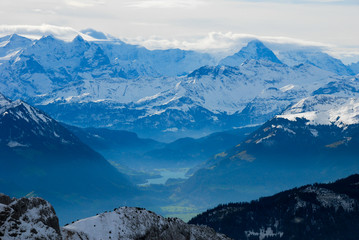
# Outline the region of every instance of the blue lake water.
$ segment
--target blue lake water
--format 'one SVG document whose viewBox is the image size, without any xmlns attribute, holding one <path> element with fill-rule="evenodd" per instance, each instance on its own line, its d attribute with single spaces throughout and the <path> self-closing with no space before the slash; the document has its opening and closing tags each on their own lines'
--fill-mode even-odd
<svg viewBox="0 0 359 240">
<path fill-rule="evenodd" d="M 167 180 L 171 178 L 175 178 L 177 179 L 179 178 L 184 179 L 189 178 L 185 176 L 187 172 L 190 169 L 186 168 L 181 168 L 179 169 L 157 169 L 158 174 L 162 176 L 159 178 L 146 179 L 148 181 L 140 186 L 144 186 L 152 184 L 165 184 Z"/>
</svg>

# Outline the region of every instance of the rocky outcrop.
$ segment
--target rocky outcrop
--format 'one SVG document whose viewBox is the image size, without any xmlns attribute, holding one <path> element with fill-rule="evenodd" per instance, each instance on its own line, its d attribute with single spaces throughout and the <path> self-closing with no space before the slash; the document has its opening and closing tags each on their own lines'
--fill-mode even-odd
<svg viewBox="0 0 359 240">
<path fill-rule="evenodd" d="M 19 199 L 11 198 L 3 194 L 0 194 L 0 239 L 47 239 L 60 240 L 62 239 L 59 225 L 59 222 L 54 209 L 48 202 L 40 198 L 23 198 Z"/>
</svg>

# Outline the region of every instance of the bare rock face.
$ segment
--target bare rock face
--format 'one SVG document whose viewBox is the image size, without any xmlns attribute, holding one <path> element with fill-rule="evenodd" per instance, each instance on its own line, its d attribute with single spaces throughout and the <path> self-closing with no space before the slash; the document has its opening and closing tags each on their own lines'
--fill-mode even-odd
<svg viewBox="0 0 359 240">
<path fill-rule="evenodd" d="M 63 239 L 70 240 L 90 239 L 88 240 L 107 239 L 152 240 L 168 240 L 172 239 L 179 240 L 206 240 L 210 239 L 215 240 L 224 240 L 229 239 L 225 235 L 216 233 L 213 229 L 203 226 L 190 225 L 177 218 L 165 218 L 147 210 L 138 208 L 123 207 L 114 210 L 113 212 L 103 213 L 99 215 L 81 220 L 62 228 Z"/>
<path fill-rule="evenodd" d="M 59 222 L 54 209 L 48 202 L 40 198 L 23 198 L 19 199 L 11 198 L 3 194 L 0 194 L 0 239 L 49 239 L 60 240 L 62 239 L 59 225 Z"/>
</svg>

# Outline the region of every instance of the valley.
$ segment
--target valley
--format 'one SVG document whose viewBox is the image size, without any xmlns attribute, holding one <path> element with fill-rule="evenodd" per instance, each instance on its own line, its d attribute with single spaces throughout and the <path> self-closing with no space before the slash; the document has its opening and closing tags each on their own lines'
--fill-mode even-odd
<svg viewBox="0 0 359 240">
<path fill-rule="evenodd" d="M 227 208 L 241 215 L 242 219 L 249 217 L 236 208 L 260 208 L 262 203 L 274 209 L 278 208 L 274 199 L 296 201 L 299 208 L 311 205 L 322 209 L 328 206 L 319 199 L 334 199 L 333 195 L 338 194 L 356 206 L 356 186 L 348 185 L 355 192 L 327 192 L 337 190 L 336 183 L 326 184 L 351 175 L 356 179 L 359 171 L 359 78 L 355 64 L 347 65 L 319 49 L 300 47 L 288 50 L 270 50 L 265 42 L 254 39 L 236 53 L 219 60 L 207 53 L 179 49 L 151 50 L 113 38 L 93 38 L 82 34 L 67 42 L 51 35 L 36 39 L 13 34 L 0 39 L 0 192 L 11 197 L 39 197 L 50 201 L 60 220 L 59 225 L 70 224 L 60 230 L 67 239 L 79 239 L 90 234 L 94 238 L 96 231 L 83 223 L 100 224 L 114 218 L 125 225 L 127 217 L 116 219 L 124 212 L 136 218 L 138 211 L 152 224 L 149 228 L 155 236 L 164 230 L 164 222 L 186 236 L 200 232 L 223 239 L 228 239 L 210 230 L 188 225 L 181 220 L 204 224 L 235 239 L 261 239 L 265 236 L 280 239 L 290 233 L 291 226 L 267 218 L 265 224 L 242 229 L 238 236 L 218 222 L 221 217 L 211 220 L 203 215 L 216 210 L 206 210 L 221 204 L 218 208 Z M 347 212 L 344 205 L 327 211 L 333 216 L 344 209 L 343 216 L 356 219 L 356 207 Z M 106 229 L 104 236 L 111 233 L 123 236 L 114 229 Z M 304 217 L 295 211 L 289 218 L 300 219 Z M 16 210 L 0 205 L 8 214 Z M 263 209 L 258 212 L 248 211 L 260 218 Z M 319 185 L 299 187 L 316 182 L 324 183 Z M 59 226 L 51 234 L 60 234 Z M 165 217 L 178 217 L 182 219 L 170 220 Z M 141 208 L 147 209 L 163 216 L 158 216 Z M 228 222 L 238 217 L 230 216 Z"/>
</svg>

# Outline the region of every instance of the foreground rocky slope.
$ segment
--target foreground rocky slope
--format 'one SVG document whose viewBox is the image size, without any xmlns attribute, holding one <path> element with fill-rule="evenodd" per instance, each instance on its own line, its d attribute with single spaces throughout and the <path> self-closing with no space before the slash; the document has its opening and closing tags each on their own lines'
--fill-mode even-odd
<svg viewBox="0 0 359 240">
<path fill-rule="evenodd" d="M 81 240 L 84 239 L 92 240 L 107 239 L 123 239 L 134 240 L 141 239 L 152 240 L 165 240 L 169 239 L 184 240 L 205 240 L 209 239 L 218 240 L 225 240 L 230 239 L 222 234 L 218 234 L 211 228 L 204 226 L 189 225 L 177 218 L 165 218 L 144 209 L 124 207 L 116 209 L 112 212 L 106 212 L 93 217 L 80 220 L 70 225 L 66 226 L 60 230 L 58 218 L 52 206 L 46 201 L 40 198 L 24 198 L 18 199 L 12 198 L 0 193 L 0 239 L 12 240 L 21 239 Z"/>
<path fill-rule="evenodd" d="M 330 184 L 319 184 L 309 185 L 283 192 L 270 197 L 263 198 L 249 203 L 234 203 L 226 205 L 221 205 L 217 207 L 199 215 L 189 222 L 193 224 L 204 224 L 235 239 L 242 240 L 246 239 L 257 240 L 269 239 L 274 240 L 279 239 L 283 240 L 288 239 L 308 239 L 317 240 L 327 239 L 344 240 L 357 239 L 359 234 L 359 175 L 353 175 L 349 177 Z"/>
<path fill-rule="evenodd" d="M 110 212 L 100 214 L 96 216 L 78 221 L 70 225 L 65 226 L 62 230 L 63 239 L 74 240 L 87 239 L 91 240 L 102 239 L 127 239 L 166 240 L 170 239 L 183 240 L 192 239 L 205 240 L 209 239 L 216 240 L 230 239 L 221 234 L 217 234 L 213 229 L 203 226 L 190 225 L 177 218 L 165 218 L 147 210 L 139 208 L 122 207 Z"/>
</svg>

